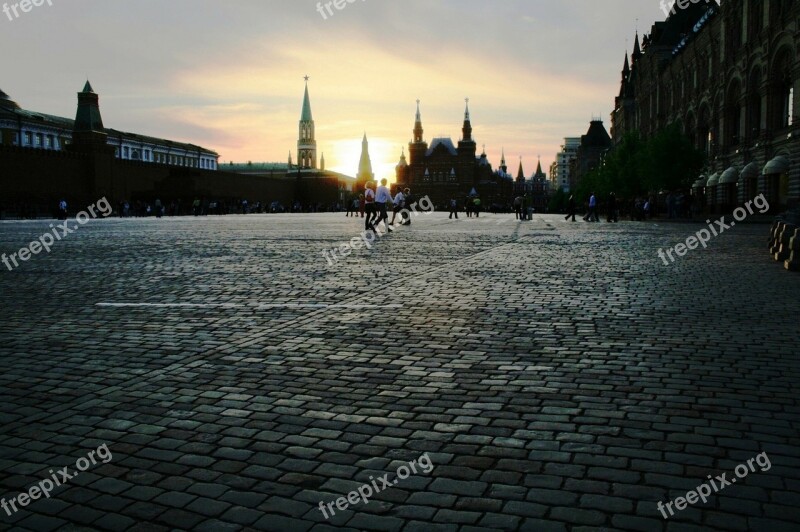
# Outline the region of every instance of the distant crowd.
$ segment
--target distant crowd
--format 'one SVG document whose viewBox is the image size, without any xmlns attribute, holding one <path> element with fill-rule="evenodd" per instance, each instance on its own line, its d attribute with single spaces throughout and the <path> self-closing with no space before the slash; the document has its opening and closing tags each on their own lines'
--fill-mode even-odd
<svg viewBox="0 0 800 532">
<path fill-rule="evenodd" d="M 345 212 L 347 217 L 356 216 L 365 217 L 374 204 L 386 203 L 387 212 L 396 215 L 402 211 L 401 205 L 413 203 L 408 199 L 413 197 L 409 189 L 401 189 L 393 196 L 388 185 L 370 182 L 364 191 L 344 202 L 324 203 L 305 203 L 298 200 L 287 206 L 277 201 L 268 202 L 243 199 L 217 199 L 201 197 L 163 201 L 159 198 L 148 200 L 121 200 L 114 205 L 114 216 L 127 218 L 251 214 L 314 213 Z M 575 196 L 570 196 L 566 207 L 561 213 L 567 213 L 566 220 L 575 219 L 580 215 L 586 222 L 597 222 L 602 215 L 610 222 L 626 219 L 642 221 L 657 217 L 672 219 L 689 219 L 704 211 L 705 206 L 702 197 L 694 197 L 679 191 L 666 194 L 657 198 L 641 196 L 625 199 L 618 198 L 614 193 L 602 197 L 593 193 L 580 204 Z M 450 219 L 458 218 L 461 213 L 469 217 L 479 217 L 484 211 L 496 214 L 513 213 L 519 221 L 531 220 L 534 213 L 547 211 L 542 207 L 534 208 L 531 198 L 520 194 L 509 203 L 504 204 L 496 202 L 485 204 L 480 196 L 474 194 L 464 197 L 454 197 L 435 206 L 438 211 L 449 212 Z M 51 216 L 64 219 L 66 200 L 61 200 L 48 208 L 41 205 L 21 202 L 0 204 L 0 218 L 33 219 Z M 387 195 L 382 202 L 375 199 L 381 186 L 385 188 Z M 370 220 L 375 223 L 376 213 L 370 213 Z"/>
</svg>

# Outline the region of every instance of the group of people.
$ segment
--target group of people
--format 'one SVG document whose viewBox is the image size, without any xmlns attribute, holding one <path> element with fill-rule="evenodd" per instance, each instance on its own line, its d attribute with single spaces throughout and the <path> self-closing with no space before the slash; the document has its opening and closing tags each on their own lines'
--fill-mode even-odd
<svg viewBox="0 0 800 532">
<path fill-rule="evenodd" d="M 527 196 L 517 196 L 513 202 L 513 206 L 515 214 L 517 220 L 526 221 L 531 221 L 534 210 L 530 200 Z"/>
<path fill-rule="evenodd" d="M 619 223 L 620 206 L 616 194 L 612 192 L 610 192 L 605 205 L 606 217 L 607 223 Z M 583 216 L 583 220 L 589 222 L 599 222 L 600 219 L 598 211 L 599 207 L 597 197 L 593 191 L 589 197 L 587 213 Z M 568 212 L 564 220 L 569 220 L 576 221 L 577 205 L 573 194 L 568 201 Z M 642 206 L 643 212 L 649 213 L 651 208 L 649 199 Z"/>
<path fill-rule="evenodd" d="M 468 197 L 465 201 L 464 206 L 464 210 L 470 219 L 474 214 L 476 218 L 480 217 L 482 203 L 480 197 L 475 196 L 473 197 Z M 451 198 L 448 203 L 449 219 L 458 219 L 459 207 L 458 200 Z"/>
<path fill-rule="evenodd" d="M 399 225 L 411 225 L 411 220 L 407 206 L 413 205 L 414 201 L 409 188 L 399 191 L 393 197 L 388 186 L 388 181 L 384 177 L 379 185 L 374 181 L 366 182 L 364 194 L 352 202 L 351 207 L 345 216 L 357 216 L 356 207 L 360 210 L 363 205 L 362 215 L 365 219 L 365 231 L 371 230 L 375 231 L 376 226 L 383 223 L 389 231 L 393 231 L 398 214 L 400 215 Z M 391 207 L 393 218 L 389 221 L 388 213 Z"/>
</svg>

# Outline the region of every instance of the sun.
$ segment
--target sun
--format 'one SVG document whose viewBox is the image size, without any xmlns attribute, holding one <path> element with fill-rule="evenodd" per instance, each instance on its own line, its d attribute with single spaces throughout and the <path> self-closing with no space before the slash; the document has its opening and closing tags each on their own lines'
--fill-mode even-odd
<svg viewBox="0 0 800 532">
<path fill-rule="evenodd" d="M 383 138 L 369 139 L 369 151 L 373 172 L 377 181 L 386 178 L 390 183 L 394 183 L 396 176 L 395 168 L 400 158 L 402 148 L 395 143 Z M 361 140 L 341 140 L 333 142 L 333 153 L 331 157 L 326 154 L 326 159 L 332 171 L 355 177 L 358 172 L 362 149 Z"/>
</svg>

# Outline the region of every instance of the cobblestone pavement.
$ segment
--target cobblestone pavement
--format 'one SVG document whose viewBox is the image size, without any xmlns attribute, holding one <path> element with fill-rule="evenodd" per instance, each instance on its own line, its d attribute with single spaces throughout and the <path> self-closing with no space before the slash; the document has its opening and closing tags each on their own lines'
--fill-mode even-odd
<svg viewBox="0 0 800 532">
<path fill-rule="evenodd" d="M 0 528 L 42 530 L 383 530 L 390 531 L 555 530 L 800 530 L 800 363 L 798 359 L 800 278 L 767 259 L 767 226 L 738 226 L 667 268 L 655 252 L 677 244 L 700 227 L 684 224 L 571 224 L 544 215 L 522 225 L 506 214 L 455 222 L 436 212 L 329 267 L 321 252 L 357 235 L 361 221 L 338 215 L 270 216 L 94 221 L 12 272 L 0 267 L 0 362 L 0 495 L 8 501 L 59 470 L 106 443 L 113 459 L 88 466 L 45 499 L 35 500 L 16 513 L 0 510 Z M 734 469 L 764 452 L 772 467 L 756 467 L 748 476 L 665 520 L 657 508 L 720 474 L 735 478 Z M 336 499 L 426 454 L 433 466 L 375 494 L 371 501 L 337 509 Z M 47 231 L 49 222 L 0 222 L 0 251 L 12 253 Z M 326 521 L 318 503 L 331 502 L 335 514 Z"/>
</svg>

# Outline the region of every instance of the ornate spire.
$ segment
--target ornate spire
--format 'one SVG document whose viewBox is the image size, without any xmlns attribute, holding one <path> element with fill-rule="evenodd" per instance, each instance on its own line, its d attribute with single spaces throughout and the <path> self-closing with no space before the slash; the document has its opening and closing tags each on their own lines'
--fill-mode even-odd
<svg viewBox="0 0 800 532">
<path fill-rule="evenodd" d="M 301 121 L 309 122 L 313 120 L 310 103 L 310 99 L 308 89 L 308 83 L 309 77 L 305 75 L 305 90 L 304 99 L 301 117 Z"/>
<path fill-rule="evenodd" d="M 420 110 L 420 101 L 418 98 L 417 103 L 417 108 L 415 122 L 415 126 L 413 131 L 414 139 L 414 143 L 423 143 L 423 135 L 424 131 L 422 125 L 421 115 Z"/>
<path fill-rule="evenodd" d="M 464 122 L 462 130 L 463 136 L 463 142 L 472 142 L 472 128 L 470 119 L 469 104 L 469 98 L 465 99 L 466 104 Z"/>
<path fill-rule="evenodd" d="M 397 166 L 400 168 L 407 167 L 408 165 L 405 153 L 405 149 L 403 148 L 399 162 Z"/>
<path fill-rule="evenodd" d="M 303 104 L 299 126 L 298 153 L 298 167 L 317 169 L 317 145 L 315 137 L 315 125 L 312 117 L 308 87 L 309 76 L 305 76 L 305 88 Z"/>
<path fill-rule="evenodd" d="M 638 34 L 638 30 L 636 33 L 633 53 L 632 54 L 632 61 L 634 66 L 638 60 L 642 55 L 640 43 Z"/>
<path fill-rule="evenodd" d="M 369 154 L 369 147 L 367 137 L 365 132 L 362 142 L 362 150 L 357 178 L 357 182 L 362 183 L 373 180 L 374 176 L 371 161 Z"/>
</svg>

